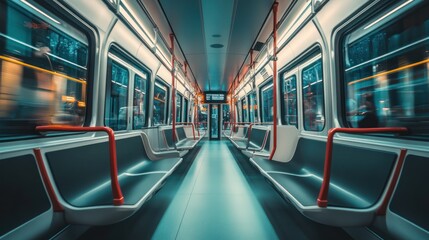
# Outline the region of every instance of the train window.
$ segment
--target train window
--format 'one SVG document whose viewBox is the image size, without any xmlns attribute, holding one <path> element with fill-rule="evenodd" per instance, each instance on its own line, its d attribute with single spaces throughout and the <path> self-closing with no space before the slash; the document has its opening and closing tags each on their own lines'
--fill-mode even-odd
<svg viewBox="0 0 429 240">
<path fill-rule="evenodd" d="M 167 105 L 166 103 L 168 99 L 167 98 L 168 89 L 167 86 L 160 81 L 156 79 L 154 90 L 154 94 L 153 113 L 153 124 L 155 125 L 159 125 L 166 124 L 167 109 Z"/>
<path fill-rule="evenodd" d="M 237 115 L 237 121 L 239 122 L 243 122 L 242 117 L 242 105 L 241 101 L 237 101 L 236 103 Z"/>
<path fill-rule="evenodd" d="M 109 54 L 108 63 L 108 77 L 109 81 L 106 84 L 111 86 L 106 95 L 105 116 L 105 125 L 108 126 L 114 130 L 124 130 L 127 128 L 128 104 L 128 93 L 129 71 L 126 67 L 119 63 L 120 59 L 113 54 Z M 115 57 L 115 60 L 111 59 Z"/>
<path fill-rule="evenodd" d="M 176 94 L 176 122 L 181 122 L 182 116 L 182 100 L 183 98 L 181 94 L 177 93 Z"/>
<path fill-rule="evenodd" d="M 261 92 L 262 112 L 262 122 L 273 122 L 273 84 L 271 80 L 267 85 L 261 88 Z"/>
<path fill-rule="evenodd" d="M 189 103 L 188 114 L 188 120 L 186 121 L 190 122 L 194 122 L 192 118 L 193 116 L 193 114 L 195 110 L 195 105 L 194 107 L 195 102 L 194 101 L 190 101 Z M 195 119 L 195 116 L 194 117 Z"/>
<path fill-rule="evenodd" d="M 184 98 L 184 106 L 183 117 L 183 121 L 185 122 L 189 122 L 188 119 L 188 114 L 189 100 L 186 98 Z"/>
<path fill-rule="evenodd" d="M 202 104 L 198 105 L 198 120 L 199 126 L 196 126 L 199 128 L 206 129 L 207 125 L 207 121 L 208 107 L 210 105 L 206 104 Z"/>
<path fill-rule="evenodd" d="M 325 125 L 324 102 L 323 74 L 322 67 L 322 61 L 318 55 L 318 60 L 314 61 L 309 65 L 303 68 L 301 75 L 302 84 L 303 110 L 304 129 L 308 131 L 322 131 Z"/>
<path fill-rule="evenodd" d="M 87 101 L 87 87 L 89 55 L 89 41 L 84 32 L 74 27 L 67 21 L 32 1 L 0 1 L 0 7 L 2 14 L 0 25 L 0 138 L 21 137 L 35 134 L 35 127 L 39 125 L 54 124 L 60 124 L 80 126 L 84 124 Z"/>
<path fill-rule="evenodd" d="M 393 126 L 422 127 L 427 129 L 429 116 L 429 73 L 428 69 L 429 53 L 429 1 L 402 1 L 385 11 L 362 23 L 344 36 L 341 42 L 343 70 L 344 104 L 346 124 L 350 127 L 376 127 Z M 424 131 L 413 131 L 423 133 Z"/>
<path fill-rule="evenodd" d="M 144 74 L 141 76 L 137 74 L 136 73 L 134 80 L 134 86 L 133 107 L 133 129 L 140 129 L 145 126 L 145 119 L 146 113 L 145 115 L 147 84 L 148 74 Z"/>
<path fill-rule="evenodd" d="M 245 96 L 241 101 L 242 108 L 242 112 L 243 122 L 249 122 L 248 115 L 248 108 L 247 99 Z"/>
<path fill-rule="evenodd" d="M 222 121 L 224 128 L 227 127 L 228 123 L 230 123 L 230 116 L 231 112 L 230 109 L 230 105 L 228 104 L 223 104 L 222 107 Z"/>
<path fill-rule="evenodd" d="M 257 102 L 256 91 L 252 91 L 248 96 L 249 110 L 249 118 L 250 122 L 257 122 L 258 116 L 258 106 Z"/>
<path fill-rule="evenodd" d="M 297 79 L 296 75 L 292 75 L 288 76 L 285 72 L 282 77 L 283 81 L 283 86 L 282 90 L 283 98 L 283 119 L 282 117 L 283 124 L 296 126 L 298 129 L 297 98 Z"/>
</svg>

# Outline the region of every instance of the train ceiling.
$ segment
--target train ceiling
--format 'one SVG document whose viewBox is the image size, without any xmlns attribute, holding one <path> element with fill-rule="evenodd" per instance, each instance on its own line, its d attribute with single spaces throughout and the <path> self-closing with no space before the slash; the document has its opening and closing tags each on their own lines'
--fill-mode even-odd
<svg viewBox="0 0 429 240">
<path fill-rule="evenodd" d="M 227 91 L 242 66 L 248 59 L 249 52 L 256 41 L 264 42 L 272 32 L 271 10 L 274 0 L 141 0 L 156 24 L 164 38 L 169 40 L 169 34 L 173 32 L 180 47 L 202 91 Z M 279 16 L 281 16 L 293 1 L 279 1 Z"/>
</svg>

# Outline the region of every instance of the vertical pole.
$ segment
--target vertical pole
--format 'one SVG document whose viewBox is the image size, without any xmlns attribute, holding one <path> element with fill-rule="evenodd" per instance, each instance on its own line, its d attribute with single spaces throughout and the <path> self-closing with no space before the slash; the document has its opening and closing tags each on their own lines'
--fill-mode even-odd
<svg viewBox="0 0 429 240">
<path fill-rule="evenodd" d="M 198 137 L 200 137 L 199 129 L 199 125 L 198 120 L 199 122 L 198 109 L 198 96 L 199 94 L 197 89 L 195 86 L 196 91 L 195 95 L 194 110 L 194 120 L 196 128 L 198 133 Z"/>
<path fill-rule="evenodd" d="M 174 47 L 174 34 L 170 34 L 171 50 L 171 59 L 172 69 L 171 68 L 172 83 L 172 122 L 173 142 L 177 141 L 176 140 L 176 101 L 175 96 L 176 98 L 175 79 L 175 68 L 174 64 L 175 60 Z"/>
<path fill-rule="evenodd" d="M 278 2 L 273 3 L 273 148 L 269 158 L 271 161 L 275 153 L 277 146 L 277 18 Z"/>
</svg>

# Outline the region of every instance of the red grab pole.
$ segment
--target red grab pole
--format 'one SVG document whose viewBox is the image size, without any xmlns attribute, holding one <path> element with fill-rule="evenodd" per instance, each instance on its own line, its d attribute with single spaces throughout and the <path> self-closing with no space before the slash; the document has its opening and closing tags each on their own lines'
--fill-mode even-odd
<svg viewBox="0 0 429 240">
<path fill-rule="evenodd" d="M 174 143 L 176 140 L 176 103 L 175 99 L 176 95 L 175 82 L 175 70 L 174 63 L 175 59 L 174 48 L 174 34 L 170 34 L 171 50 L 171 61 L 172 67 L 171 71 L 172 81 L 172 123 L 172 129 L 173 135 L 172 133 L 173 141 Z"/>
<path fill-rule="evenodd" d="M 335 133 L 339 132 L 352 134 L 367 133 L 406 133 L 409 129 L 402 127 L 384 127 L 382 128 L 333 128 L 329 130 L 327 140 L 325 158 L 323 179 L 320 191 L 318 196 L 317 201 L 319 207 L 327 207 L 328 203 L 328 194 L 330 182 L 331 171 L 332 159 L 332 155 L 333 141 Z"/>
<path fill-rule="evenodd" d="M 277 20 L 278 2 L 273 3 L 273 148 L 269 158 L 271 161 L 275 153 L 277 146 Z"/>
<path fill-rule="evenodd" d="M 108 134 L 109 141 L 110 163 L 111 186 L 113 195 L 113 205 L 122 205 L 124 202 L 124 198 L 122 194 L 118 179 L 117 159 L 116 148 L 116 144 L 115 139 L 114 132 L 111 128 L 99 126 L 95 127 L 79 127 L 71 126 L 51 125 L 46 126 L 40 126 L 36 127 L 36 131 L 56 131 L 79 132 L 98 132 L 102 131 Z"/>
</svg>

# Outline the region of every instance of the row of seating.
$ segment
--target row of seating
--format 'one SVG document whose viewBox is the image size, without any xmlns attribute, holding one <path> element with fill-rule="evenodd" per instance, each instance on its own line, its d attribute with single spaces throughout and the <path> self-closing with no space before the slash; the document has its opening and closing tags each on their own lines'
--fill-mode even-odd
<svg viewBox="0 0 429 240">
<path fill-rule="evenodd" d="M 78 134 L 72 141 L 64 140 L 42 145 L 31 152 L 27 151 L 12 154 L 0 159 L 1 172 L 0 191 L 7 192 L 9 197 L 0 199 L 0 236 L 23 237 L 22 232 L 16 235 L 23 226 L 42 218 L 42 222 L 46 223 L 44 232 L 51 227 L 50 222 L 55 212 L 63 215 L 66 223 L 70 224 L 91 225 L 102 225 L 111 224 L 122 220 L 132 215 L 161 187 L 166 179 L 181 163 L 183 154 L 174 148 L 170 149 L 162 149 L 158 143 L 156 135 L 164 135 L 164 131 L 170 127 L 159 127 L 115 135 L 111 129 L 106 127 L 73 127 L 47 126 L 37 129 L 49 137 L 53 131 L 69 132 L 98 132 L 94 134 Z M 186 136 L 185 127 L 181 126 L 177 129 L 180 142 Z M 108 132 L 108 138 L 101 132 Z"/>
<path fill-rule="evenodd" d="M 139 209 L 144 202 L 161 186 L 163 182 L 182 161 L 178 154 L 169 153 L 172 157 L 154 161 L 150 159 L 147 153 L 150 149 L 145 149 L 144 139 L 146 133 L 135 133 L 124 136 L 120 136 L 113 140 L 102 137 L 91 142 L 78 142 L 73 144 L 57 145 L 53 147 L 46 147 L 42 149 L 43 160 L 51 176 L 55 192 L 64 211 L 67 222 L 72 223 L 90 225 L 101 225 L 114 223 L 130 216 Z M 112 152 L 111 148 L 112 140 L 116 146 L 116 166 L 112 166 L 111 156 Z M 38 128 L 43 131 L 73 131 L 73 129 L 65 129 L 61 127 L 57 128 Z M 120 188 L 120 195 L 115 196 L 115 188 Z M 85 128 L 82 130 L 91 131 L 93 128 Z M 119 186 L 113 186 L 116 180 Z"/>
<path fill-rule="evenodd" d="M 370 224 L 376 215 L 384 206 L 386 199 L 391 197 L 387 193 L 389 189 L 393 187 L 394 174 L 398 169 L 398 162 L 402 161 L 406 153 L 396 148 L 382 148 L 363 146 L 358 146 L 349 143 L 336 141 L 332 143 L 331 148 L 333 152 L 329 167 L 330 173 L 326 173 L 326 154 L 329 141 L 302 136 L 294 126 L 277 126 L 277 150 L 270 161 L 269 154 L 272 150 L 272 138 L 266 138 L 272 130 L 266 126 L 252 126 L 249 130 L 248 138 L 238 139 L 229 136 L 230 141 L 247 156 L 252 164 L 272 183 L 274 187 L 304 215 L 313 220 L 321 223 L 336 226 L 362 226 Z M 241 126 L 234 132 L 238 132 L 245 126 Z M 400 127 L 399 132 L 407 131 Z M 320 190 L 324 183 L 326 189 Z M 264 135 L 267 141 L 261 141 Z M 327 195 L 321 198 L 321 192 Z M 267 143 L 271 147 L 267 148 Z"/>
<path fill-rule="evenodd" d="M 161 130 L 163 141 L 164 139 L 165 146 L 167 150 L 176 150 L 182 153 L 186 153 L 190 149 L 194 148 L 199 141 L 205 136 L 203 135 L 197 137 L 192 126 L 193 125 L 179 125 L 175 127 L 174 136 L 173 133 L 173 128 L 170 126 L 163 126 Z M 190 130 L 192 130 L 192 136 L 190 131 Z"/>
</svg>

